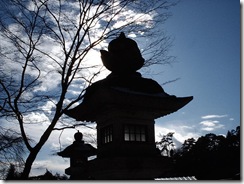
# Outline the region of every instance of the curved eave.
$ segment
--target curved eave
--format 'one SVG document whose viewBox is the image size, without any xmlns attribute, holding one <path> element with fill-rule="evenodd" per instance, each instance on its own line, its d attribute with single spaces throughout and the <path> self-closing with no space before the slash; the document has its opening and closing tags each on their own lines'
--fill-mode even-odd
<svg viewBox="0 0 244 184">
<path fill-rule="evenodd" d="M 148 113 L 150 115 L 155 119 L 169 114 L 175 112 L 183 107 L 190 102 L 193 98 L 193 96 L 183 97 L 168 96 L 152 95 L 136 94 L 134 93 L 124 92 L 112 89 L 101 89 L 95 93 L 88 99 L 86 99 L 86 103 L 82 103 L 76 107 L 65 112 L 66 115 L 71 117 L 79 121 L 88 121 L 92 122 L 96 121 L 97 115 L 102 113 L 106 108 L 112 106 L 121 109 L 125 109 L 129 111 L 136 112 Z"/>
<path fill-rule="evenodd" d="M 85 144 L 81 147 L 77 147 L 77 146 L 73 144 L 71 145 L 67 147 L 66 147 L 63 151 L 56 153 L 60 156 L 68 158 L 73 157 L 78 157 L 82 156 L 86 157 L 93 156 L 97 154 L 97 149 L 88 144 Z"/>
</svg>

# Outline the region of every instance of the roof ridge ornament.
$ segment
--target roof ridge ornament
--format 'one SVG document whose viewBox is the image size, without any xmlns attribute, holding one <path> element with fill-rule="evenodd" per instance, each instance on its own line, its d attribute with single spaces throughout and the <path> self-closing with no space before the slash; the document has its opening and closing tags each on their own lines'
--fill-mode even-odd
<svg viewBox="0 0 244 184">
<path fill-rule="evenodd" d="M 141 54 L 141 53 L 137 44 L 135 41 L 125 36 L 124 32 L 121 32 L 119 36 L 110 42 L 108 46 L 108 51 L 104 50 L 100 50 L 102 62 L 106 68 L 114 73 L 124 74 L 133 73 L 140 69 L 144 64 L 145 61 Z"/>
</svg>

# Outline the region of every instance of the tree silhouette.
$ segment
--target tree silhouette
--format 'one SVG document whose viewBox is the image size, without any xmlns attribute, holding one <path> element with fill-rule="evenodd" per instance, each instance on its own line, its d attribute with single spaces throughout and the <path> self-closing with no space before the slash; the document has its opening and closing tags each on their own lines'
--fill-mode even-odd
<svg viewBox="0 0 244 184">
<path fill-rule="evenodd" d="M 12 164 L 11 163 L 9 169 L 7 173 L 6 180 L 15 180 L 19 178 L 19 174 L 16 170 L 14 165 Z"/>
<path fill-rule="evenodd" d="M 57 173 L 54 175 L 50 171 L 46 169 L 46 171 L 43 175 L 35 176 L 28 178 L 31 180 L 68 180 L 68 177 L 65 175 L 61 175 Z"/>
<path fill-rule="evenodd" d="M 25 147 L 21 134 L 13 130 L 4 128 L 5 127 L 0 126 L 0 155 L 1 175 L 1 179 L 3 179 L 7 176 L 6 175 L 7 170 L 14 171 L 19 171 L 23 168 L 24 164 L 24 159 L 23 159 L 25 148 Z M 13 177 L 13 173 L 15 172 L 11 172 Z"/>
<path fill-rule="evenodd" d="M 188 138 L 190 139 L 185 140 L 182 146 L 182 151 L 184 152 L 188 152 L 192 150 L 196 143 L 196 140 L 193 138 Z"/>
<path fill-rule="evenodd" d="M 207 134 L 204 136 L 199 137 L 196 143 L 193 138 L 186 140 L 182 147 L 181 151 L 175 155 L 176 164 L 175 171 L 178 175 L 191 175 L 196 176 L 197 179 L 202 180 L 228 179 L 240 179 L 234 175 L 241 173 L 240 172 L 240 128 L 237 126 L 236 130 L 228 131 L 227 136 L 225 137 L 221 135 L 216 135 L 212 133 Z"/>
<path fill-rule="evenodd" d="M 32 165 L 42 147 L 47 141 L 54 130 L 62 129 L 67 126 L 74 127 L 74 122 L 72 122 L 63 115 L 65 111 L 73 105 L 82 100 L 86 89 L 102 71 L 101 66 L 93 60 L 98 50 L 107 45 L 107 41 L 118 36 L 121 31 L 144 39 L 142 52 L 146 60 L 145 66 L 157 63 L 169 63 L 171 58 L 167 55 L 167 51 L 170 44 L 170 40 L 158 26 L 162 24 L 169 17 L 168 8 L 176 4 L 173 1 L 169 2 L 165 0 L 140 1 L 128 0 L 86 0 L 82 1 L 76 0 L 67 1 L 61 0 L 54 1 L 48 0 L 2 0 L 0 3 L 0 36 L 1 40 L 0 55 L 1 62 L 0 75 L 0 117 L 18 124 L 23 141 L 28 151 L 24 169 L 22 173 L 22 179 L 27 179 L 29 175 Z M 35 143 L 31 143 L 27 135 L 32 134 L 33 130 L 42 128 L 42 132 L 37 139 Z M 86 125 L 86 123 L 82 123 L 78 125 Z M 27 129 L 31 126 L 30 130 Z"/>
<path fill-rule="evenodd" d="M 173 136 L 174 132 L 170 132 L 166 135 L 163 135 L 160 141 L 158 142 L 156 142 L 156 144 L 159 149 L 162 156 L 171 157 L 173 156 L 175 145 L 173 141 Z"/>
</svg>

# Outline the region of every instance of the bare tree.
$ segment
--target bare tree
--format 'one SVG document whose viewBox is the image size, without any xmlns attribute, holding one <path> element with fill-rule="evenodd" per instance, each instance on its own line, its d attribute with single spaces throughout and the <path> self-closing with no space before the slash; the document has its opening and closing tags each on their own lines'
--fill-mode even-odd
<svg viewBox="0 0 244 184">
<path fill-rule="evenodd" d="M 1 8 L 0 13 L 0 36 L 1 40 L 0 53 L 0 60 L 1 64 L 0 73 L 0 117 L 18 124 L 22 138 L 27 149 L 28 153 L 24 168 L 22 174 L 22 179 L 27 179 L 29 175 L 32 165 L 41 149 L 55 128 L 59 129 L 71 123 L 67 118 L 64 122 L 64 111 L 82 100 L 85 90 L 99 75 L 103 69 L 99 63 L 95 62 L 96 58 L 97 50 L 103 48 L 108 41 L 118 36 L 121 31 L 128 35 L 134 36 L 136 40 L 143 37 L 145 41 L 142 45 L 142 52 L 146 60 L 145 66 L 157 63 L 166 63 L 170 61 L 167 51 L 170 41 L 168 37 L 157 26 L 163 23 L 169 16 L 168 9 L 176 4 L 173 1 L 169 2 L 165 0 L 153 0 L 149 1 L 143 0 L 60 0 L 55 1 L 49 0 L 2 0 L 0 3 Z M 36 128 L 40 128 L 40 126 L 45 127 L 41 135 L 35 143 L 31 143 L 28 138 Z M 33 129 L 28 131 L 28 126 L 32 126 Z"/>
<path fill-rule="evenodd" d="M 24 159 L 23 159 L 25 148 L 23 140 L 20 134 L 17 132 L 13 130 L 9 129 L 5 129 L 5 128 L 0 126 L 0 173 L 1 173 L 0 178 L 3 179 L 4 179 L 7 172 L 9 168 L 16 168 L 17 171 L 21 171 L 21 170 L 24 165 Z"/>
</svg>

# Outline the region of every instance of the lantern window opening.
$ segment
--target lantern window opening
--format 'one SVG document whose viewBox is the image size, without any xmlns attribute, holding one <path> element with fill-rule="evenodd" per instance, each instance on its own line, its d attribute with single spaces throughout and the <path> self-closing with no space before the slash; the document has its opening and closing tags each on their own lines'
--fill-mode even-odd
<svg viewBox="0 0 244 184">
<path fill-rule="evenodd" d="M 111 142 L 112 142 L 113 138 L 113 129 L 112 125 L 111 125 L 104 127 L 102 130 L 102 143 L 105 144 Z"/>
<path fill-rule="evenodd" d="M 140 142 L 144 142 L 148 141 L 146 139 L 146 126 L 144 125 L 138 125 L 130 124 L 126 124 L 124 127 L 124 141 L 131 141 Z"/>
</svg>

